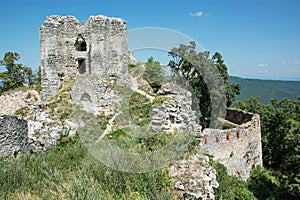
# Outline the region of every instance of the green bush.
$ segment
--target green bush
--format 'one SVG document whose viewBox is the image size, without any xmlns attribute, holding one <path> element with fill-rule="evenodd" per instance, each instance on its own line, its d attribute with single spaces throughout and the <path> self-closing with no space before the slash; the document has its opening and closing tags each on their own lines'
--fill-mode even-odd
<svg viewBox="0 0 300 200">
<path fill-rule="evenodd" d="M 247 184 L 247 183 L 243 181 L 239 178 L 235 176 L 229 176 L 225 167 L 221 164 L 210 159 L 213 167 L 217 171 L 217 175 L 216 175 L 219 186 L 215 191 L 216 199 L 233 200 L 237 200 L 235 199 L 242 200 L 254 200 L 256 199 L 252 192 L 248 189 Z"/>
<path fill-rule="evenodd" d="M 277 193 L 279 189 L 280 183 L 278 179 L 273 175 L 271 171 L 259 166 L 255 169 L 254 169 L 250 178 L 248 181 L 248 186 L 251 191 L 253 191 L 254 195 L 259 199 L 276 199 Z"/>
</svg>

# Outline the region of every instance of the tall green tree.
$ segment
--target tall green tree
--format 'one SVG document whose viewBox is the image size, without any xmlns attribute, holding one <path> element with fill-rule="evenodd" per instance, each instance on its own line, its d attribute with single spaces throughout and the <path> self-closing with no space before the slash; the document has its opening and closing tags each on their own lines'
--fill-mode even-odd
<svg viewBox="0 0 300 200">
<path fill-rule="evenodd" d="M 226 92 L 227 102 L 227 107 L 228 107 L 232 106 L 235 100 L 235 96 L 240 94 L 241 86 L 238 84 L 230 84 L 228 81 L 228 76 L 229 78 L 227 67 L 224 62 L 222 55 L 218 52 L 216 52 L 212 57 L 212 58 L 222 77 L 224 82 Z"/>
<path fill-rule="evenodd" d="M 173 58 L 169 63 L 170 68 L 185 78 L 189 83 L 192 88 L 198 104 L 200 112 L 199 115 L 200 122 L 203 127 L 213 126 L 217 126 L 217 119 L 221 114 L 225 112 L 224 108 L 231 105 L 234 101 L 235 95 L 239 93 L 240 87 L 239 85 L 230 85 L 228 82 L 228 76 L 227 67 L 224 63 L 224 61 L 220 53 L 216 53 L 210 58 L 209 52 L 196 52 L 196 42 L 190 42 L 189 46 L 181 44 L 178 48 L 173 48 L 168 54 Z"/>
<path fill-rule="evenodd" d="M 0 60 L 0 66 L 4 66 L 5 67 L 5 71 L 0 73 L 0 79 L 3 83 L 3 86 L 0 86 L 0 92 L 6 91 L 23 86 L 25 84 L 31 86 L 34 84 L 35 76 L 31 69 L 31 68 L 25 66 L 21 64 L 16 63 L 20 58 L 19 54 L 15 52 L 7 52 L 4 57 L 3 60 Z"/>
</svg>

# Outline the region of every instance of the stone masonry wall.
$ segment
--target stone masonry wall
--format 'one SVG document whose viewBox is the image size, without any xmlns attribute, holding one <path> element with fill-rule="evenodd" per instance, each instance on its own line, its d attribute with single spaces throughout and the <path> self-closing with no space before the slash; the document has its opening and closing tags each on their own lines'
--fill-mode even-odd
<svg viewBox="0 0 300 200">
<path fill-rule="evenodd" d="M 63 136 L 67 137 L 68 136 L 74 136 L 79 125 L 69 120 L 61 121 L 57 116 L 53 115 L 52 110 L 48 109 L 46 104 L 40 104 L 36 105 L 30 109 L 30 113 L 25 117 L 26 122 L 28 125 L 28 150 L 32 153 L 37 153 L 47 151 L 53 148 L 57 145 L 57 140 Z"/>
<path fill-rule="evenodd" d="M 40 30 L 40 59 L 42 82 L 41 98 L 44 100 L 56 93 L 61 85 L 62 81 L 65 77 L 74 77 L 89 74 L 98 75 L 105 79 L 112 77 L 116 78 L 120 82 L 127 80 L 128 51 L 128 47 L 126 23 L 123 19 L 115 18 L 110 18 L 101 16 L 92 16 L 85 22 L 81 25 L 75 17 L 71 16 L 52 16 L 47 18 Z"/>
<path fill-rule="evenodd" d="M 175 130 L 188 131 L 192 134 L 199 137 L 201 133 L 201 126 L 197 122 L 196 111 L 192 111 L 192 96 L 190 92 L 179 87 L 168 83 L 162 87 L 163 89 L 158 92 L 158 98 L 166 98 L 161 105 L 152 106 L 152 116 L 151 127 L 154 132 L 174 132 Z"/>
<path fill-rule="evenodd" d="M 5 115 L 1 115 L 0 118 L 0 155 L 5 157 L 6 158 L 11 158 L 17 156 L 17 155 L 26 151 L 28 146 L 28 128 L 27 121 L 19 118 L 15 116 Z"/>
<path fill-rule="evenodd" d="M 206 152 L 214 157 L 214 160 L 218 161 L 226 167 L 229 174 L 232 175 L 237 175 L 241 176 L 244 180 L 250 177 L 250 172 L 252 168 L 258 165 L 262 165 L 262 153 L 261 136 L 260 119 L 259 115 L 248 113 L 241 111 L 227 109 L 227 120 L 241 124 L 237 127 L 232 129 L 223 130 L 215 129 L 205 129 L 203 132 L 204 136 L 202 142 L 202 149 Z"/>
<path fill-rule="evenodd" d="M 216 171 L 209 163 L 209 158 L 200 154 L 193 154 L 189 158 L 177 161 L 170 166 L 169 174 L 173 177 L 174 187 L 179 193 L 178 198 L 174 199 L 179 199 L 190 200 L 188 199 L 214 200 L 215 196 L 214 189 L 219 187 L 219 184 L 216 179 Z"/>
<path fill-rule="evenodd" d="M 101 79 L 101 77 L 93 75 L 86 76 L 82 76 L 77 78 L 73 85 L 71 89 L 72 102 L 76 103 L 78 105 L 82 105 L 83 107 L 82 109 L 91 113 L 98 114 L 103 113 L 106 115 L 113 114 L 114 108 L 116 104 L 117 97 L 114 93 L 114 91 L 110 81 L 105 80 Z"/>
</svg>

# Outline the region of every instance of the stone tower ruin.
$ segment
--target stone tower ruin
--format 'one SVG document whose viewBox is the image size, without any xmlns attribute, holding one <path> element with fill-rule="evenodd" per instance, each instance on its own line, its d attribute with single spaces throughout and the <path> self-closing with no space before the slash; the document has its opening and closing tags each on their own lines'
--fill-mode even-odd
<svg viewBox="0 0 300 200">
<path fill-rule="evenodd" d="M 128 50 L 128 41 L 126 23 L 123 19 L 117 18 L 111 18 L 100 15 L 98 16 L 92 16 L 85 22 L 81 25 L 79 21 L 74 16 L 49 16 L 40 29 L 40 61 L 42 82 L 41 99 L 44 100 L 53 95 L 58 91 L 65 77 L 71 78 L 88 75 L 95 75 L 99 77 L 103 80 L 107 80 L 113 78 L 121 82 L 127 80 Z"/>
</svg>

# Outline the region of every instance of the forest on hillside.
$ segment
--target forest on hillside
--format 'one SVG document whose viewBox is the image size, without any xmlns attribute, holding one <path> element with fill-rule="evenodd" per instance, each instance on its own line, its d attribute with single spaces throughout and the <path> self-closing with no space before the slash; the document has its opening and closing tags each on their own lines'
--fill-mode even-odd
<svg viewBox="0 0 300 200">
<path fill-rule="evenodd" d="M 296 100 L 300 94 L 300 81 L 290 81 L 272 80 L 250 79 L 242 78 L 233 76 L 229 76 L 229 82 L 232 83 L 241 85 L 241 89 L 240 94 L 236 96 L 237 101 L 238 100 L 243 100 L 247 98 L 254 97 L 260 97 L 260 101 L 265 104 L 269 104 L 271 100 L 271 99 L 275 98 L 281 100 L 279 99 L 286 98 Z"/>
</svg>

